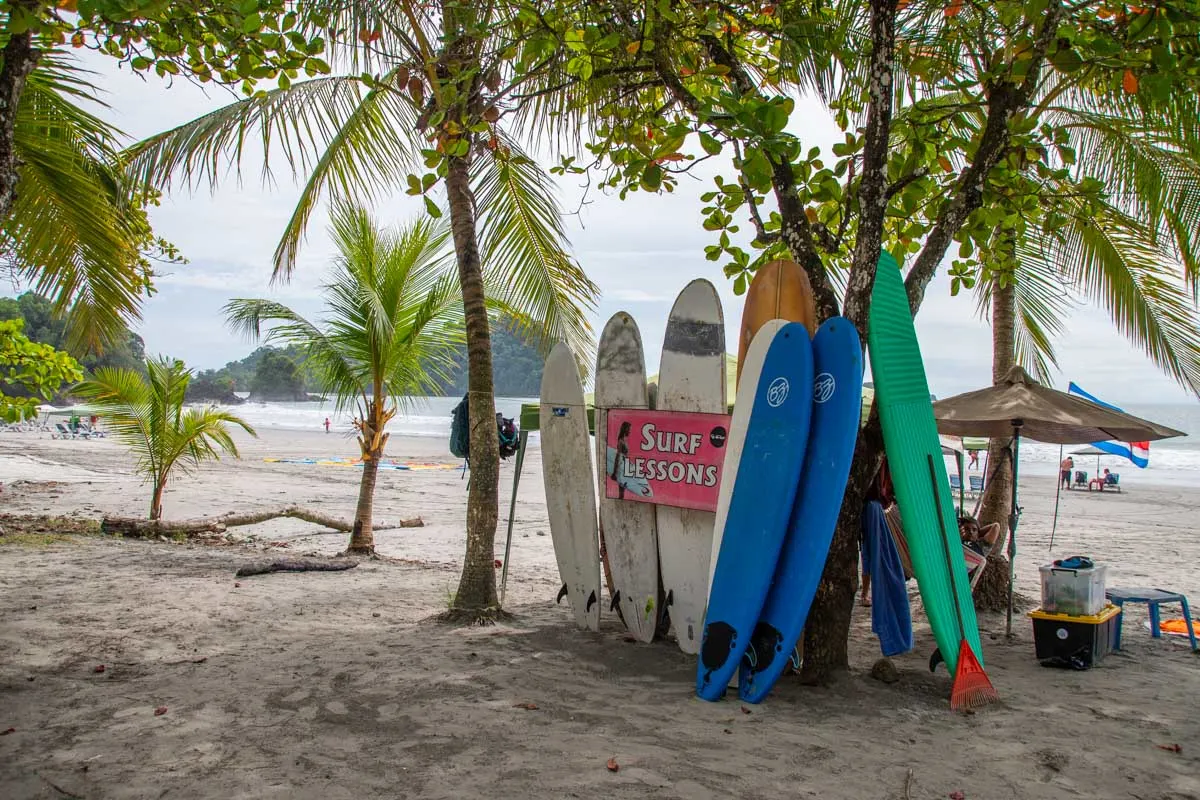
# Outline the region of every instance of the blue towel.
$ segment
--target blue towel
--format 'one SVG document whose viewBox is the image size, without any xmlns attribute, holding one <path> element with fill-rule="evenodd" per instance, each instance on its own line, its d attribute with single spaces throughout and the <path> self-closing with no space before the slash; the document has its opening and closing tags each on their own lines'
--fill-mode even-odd
<svg viewBox="0 0 1200 800">
<path fill-rule="evenodd" d="M 911 616 L 903 566 L 897 549 L 887 525 L 882 505 L 876 501 L 869 501 L 864 508 L 862 537 L 861 542 L 864 573 L 871 575 L 872 631 L 879 637 L 882 655 L 893 656 L 907 652 L 913 648 L 913 638 Z"/>
</svg>

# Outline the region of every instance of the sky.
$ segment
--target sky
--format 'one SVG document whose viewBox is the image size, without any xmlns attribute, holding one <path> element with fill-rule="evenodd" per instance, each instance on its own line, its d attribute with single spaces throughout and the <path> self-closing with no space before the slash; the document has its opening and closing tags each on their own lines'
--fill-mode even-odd
<svg viewBox="0 0 1200 800">
<path fill-rule="evenodd" d="M 263 184 L 257 163 L 246 160 L 240 181 L 231 173 L 214 194 L 206 185 L 193 193 L 177 187 L 150 216 L 157 233 L 178 245 L 190 263 L 166 268 L 156 281 L 157 293 L 146 301 L 138 331 L 145 339 L 147 351 L 179 357 L 195 368 L 214 368 L 244 356 L 256 345 L 227 330 L 220 308 L 233 297 L 270 297 L 314 318 L 320 311 L 320 287 L 334 253 L 325 234 L 325 209 L 316 211 L 292 281 L 284 286 L 271 285 L 272 254 L 298 195 L 297 185 L 277 165 L 273 182 Z M 715 167 L 684 178 L 674 194 L 631 194 L 626 200 L 590 191 L 585 205 L 578 175 L 558 181 L 573 254 L 602 292 L 591 319 L 597 333 L 613 313 L 626 310 L 638 322 L 645 344 L 648 374 L 656 372 L 667 315 L 676 295 L 692 278 L 705 277 L 716 285 L 725 309 L 728 349 L 735 351 L 740 302 L 717 262 L 706 261 L 702 249 L 716 240 L 701 227 L 701 194 L 711 189 Z M 1054 385 L 1063 390 L 1070 379 L 1109 402 L 1150 403 L 1195 402 L 1120 337 L 1104 313 L 1081 304 L 1066 323 L 1067 337 L 1057 345 L 1062 370 Z M 932 392 L 944 397 L 990 384 L 990 329 L 967 294 L 952 299 L 944 272 L 931 285 L 916 324 Z M 235 99 L 228 91 L 132 75 L 109 59 L 93 56 L 87 60 L 110 108 L 97 110 L 135 140 L 183 123 Z M 826 145 L 843 138 L 819 104 L 802 101 L 794 117 L 807 144 Z M 379 220 L 386 223 L 403 221 L 420 213 L 419 202 L 400 193 L 374 208 Z M 0 294 L 16 292 L 16 287 L 0 287 Z"/>
</svg>

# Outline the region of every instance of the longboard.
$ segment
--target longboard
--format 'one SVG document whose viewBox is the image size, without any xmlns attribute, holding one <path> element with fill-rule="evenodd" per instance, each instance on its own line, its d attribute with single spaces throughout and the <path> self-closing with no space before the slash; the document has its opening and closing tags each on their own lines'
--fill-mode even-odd
<svg viewBox="0 0 1200 800">
<path fill-rule="evenodd" d="M 748 351 L 728 436 L 715 522 L 708 599 L 696 680 L 696 695 L 711 702 L 722 697 L 745 651 L 769 589 L 795 497 L 808 438 L 813 386 L 811 339 L 803 324 L 772 321 L 761 327 Z"/>
<path fill-rule="evenodd" d="M 615 441 L 607 441 L 609 408 L 647 409 L 646 377 L 642 342 L 635 320 L 626 312 L 618 312 L 605 325 L 598 344 L 595 390 L 597 464 L 609 467 L 599 477 L 599 514 L 612 581 L 612 608 L 617 609 L 629 632 L 641 642 L 653 640 L 661 610 L 659 600 L 658 555 L 654 505 L 607 497 L 607 487 L 621 471 Z M 612 460 L 607 456 L 610 445 L 614 448 Z"/>
<path fill-rule="evenodd" d="M 708 280 L 698 279 L 688 284 L 677 298 L 668 318 L 661 359 L 657 403 L 660 410 L 725 414 L 727 409 L 726 389 L 727 385 L 724 318 L 717 291 Z M 687 654 L 699 653 L 710 569 L 715 512 L 656 506 L 660 571 L 672 627 L 679 647 Z"/>
<path fill-rule="evenodd" d="M 743 364 L 752 341 L 759 329 L 770 320 L 779 319 L 803 323 L 811 336 L 817 329 L 815 304 L 811 287 L 807 275 L 799 265 L 789 260 L 776 260 L 767 263 L 756 271 L 747 291 L 740 328 L 737 377 L 740 381 Z"/>
<path fill-rule="evenodd" d="M 560 342 L 552 350 L 543 370 L 539 415 L 546 501 L 552 539 L 563 587 L 558 598 L 567 597 L 577 626 L 598 631 L 600 608 L 600 565 L 598 545 L 597 518 L 587 416 L 577 363 L 569 347 Z"/>
<path fill-rule="evenodd" d="M 839 516 L 858 432 L 863 378 L 862 346 L 856 328 L 844 317 L 833 317 L 821 325 L 812 341 L 814 371 L 813 408 L 803 470 L 771 588 L 741 667 L 738 685 L 740 698 L 754 704 L 763 700 L 783 673 L 797 644 L 818 587 Z"/>
<path fill-rule="evenodd" d="M 879 409 L 889 470 L 923 605 L 941 654 L 952 675 L 956 670 L 960 641 L 964 636 L 982 666 L 983 660 L 975 611 L 958 533 L 958 527 L 920 351 L 903 280 L 894 257 L 885 252 L 880 255 L 870 310 L 869 351 L 876 401 Z M 956 596 L 962 619 L 961 629 L 955 609 Z"/>
</svg>

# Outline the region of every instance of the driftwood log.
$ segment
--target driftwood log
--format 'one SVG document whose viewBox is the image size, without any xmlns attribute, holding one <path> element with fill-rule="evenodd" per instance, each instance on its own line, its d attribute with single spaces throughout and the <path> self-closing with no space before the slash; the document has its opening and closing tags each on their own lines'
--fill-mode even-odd
<svg viewBox="0 0 1200 800">
<path fill-rule="evenodd" d="M 351 532 L 354 523 L 325 515 L 299 506 L 291 506 L 286 508 L 246 513 L 231 513 L 214 517 L 186 520 L 151 520 L 143 518 L 106 516 L 101 520 L 101 530 L 105 533 L 122 535 L 128 538 L 154 538 L 160 536 L 196 535 L 206 533 L 224 533 L 227 528 L 257 524 L 271 519 L 287 517 L 299 519 L 340 532 Z M 423 527 L 423 520 L 419 517 L 401 521 L 394 525 L 373 525 L 373 530 L 383 530 L 397 528 Z"/>
<path fill-rule="evenodd" d="M 299 558 L 287 558 L 258 562 L 253 562 L 238 569 L 235 574 L 236 578 L 278 572 L 331 571 L 341 571 L 351 569 L 357 566 L 357 562 L 343 559 L 335 561 Z"/>
</svg>

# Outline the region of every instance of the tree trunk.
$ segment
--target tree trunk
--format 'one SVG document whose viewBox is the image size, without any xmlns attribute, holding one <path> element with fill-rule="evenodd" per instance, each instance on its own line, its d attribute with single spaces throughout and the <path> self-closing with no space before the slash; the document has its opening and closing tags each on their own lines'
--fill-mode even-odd
<svg viewBox="0 0 1200 800">
<path fill-rule="evenodd" d="M 494 616 L 498 607 L 494 562 L 494 538 L 498 520 L 498 488 L 499 458 L 488 313 L 486 307 L 481 261 L 476 237 L 475 200 L 470 182 L 468 158 L 449 158 L 447 193 L 463 303 L 467 339 L 470 461 L 471 477 L 467 501 L 466 552 L 462 573 L 451 611 L 454 616 L 482 622 Z"/>
<path fill-rule="evenodd" d="M 874 407 L 865 427 L 860 431 L 835 533 L 805 631 L 801 680 L 807 683 L 825 683 L 849 667 L 847 644 L 852 612 L 858 586 L 861 519 L 866 493 L 881 464 L 882 440 L 878 416 Z M 861 210 L 854 253 L 843 306 L 845 316 L 855 325 L 864 344 L 868 327 L 868 312 L 879 258 L 887 206 L 887 162 L 894 79 L 895 3 L 890 0 L 871 0 L 871 56 L 869 70 L 869 98 L 863 158 L 863 172 L 859 193 Z"/>
<path fill-rule="evenodd" d="M 149 517 L 152 520 L 156 521 L 162 518 L 163 511 L 162 504 L 166 481 L 165 478 L 155 483 L 152 495 Z"/>
<path fill-rule="evenodd" d="M 826 684 L 839 673 L 848 669 L 848 635 L 855 597 L 859 586 L 859 544 L 861 536 L 861 516 L 868 490 L 880 467 L 883 451 L 881 430 L 877 411 L 873 408 L 866 424 L 860 431 L 835 533 L 804 633 L 804 644 L 801 681 L 807 684 Z"/>
<path fill-rule="evenodd" d="M 985 490 L 979 517 L 981 527 L 996 522 L 1000 524 L 1002 536 L 1009 535 L 1008 523 L 1011 510 L 1012 466 L 1009 456 L 1011 437 L 990 440 L 985 477 Z M 1015 360 L 1015 287 L 1010 276 L 1006 286 L 994 278 L 991 296 L 993 347 L 993 383 L 998 384 L 1007 374 Z M 1000 610 L 1006 607 L 1007 587 L 1009 565 L 1007 560 L 998 554 L 987 560 L 974 596 L 977 608 L 981 610 Z M 1001 605 L 997 608 L 994 601 L 1001 597 Z M 998 584 L 1004 585 L 1002 590 L 997 589 Z"/>
<path fill-rule="evenodd" d="M 15 200 L 20 163 L 14 148 L 14 131 L 17 112 L 28 77 L 36 65 L 41 53 L 32 45 L 32 33 L 11 36 L 3 51 L 3 65 L 0 69 L 0 222 L 7 220 Z"/>
<path fill-rule="evenodd" d="M 382 450 L 364 454 L 363 465 L 363 472 L 353 526 L 347 552 L 358 554 L 374 554 L 374 545 L 372 521 L 373 511 L 373 498 L 378 472 L 379 460 L 382 455 Z"/>
</svg>

